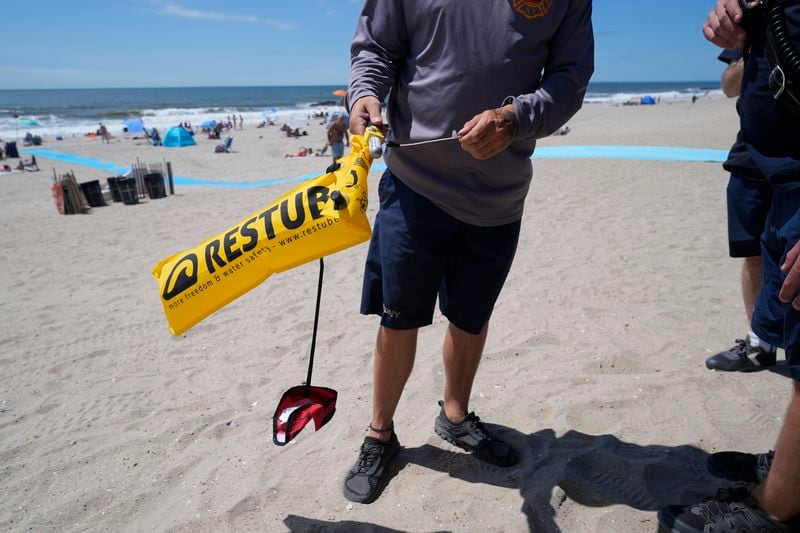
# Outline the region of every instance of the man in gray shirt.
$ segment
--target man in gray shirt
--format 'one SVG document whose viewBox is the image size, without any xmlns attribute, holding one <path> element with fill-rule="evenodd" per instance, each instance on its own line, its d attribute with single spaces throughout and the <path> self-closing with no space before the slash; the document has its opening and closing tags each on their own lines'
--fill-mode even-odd
<svg viewBox="0 0 800 533">
<path fill-rule="evenodd" d="M 386 478 L 384 469 L 400 449 L 393 422 L 395 410 L 414 363 L 418 328 L 431 324 L 437 294 L 441 311 L 449 320 L 443 351 L 445 376 L 444 399 L 433 429 L 440 437 L 497 466 L 513 466 L 519 457 L 512 447 L 489 434 L 467 404 L 485 342 L 490 315 L 507 275 L 516 250 L 524 202 L 532 176 L 531 158 L 537 139 L 552 134 L 580 109 L 593 66 L 594 50 L 590 0 L 480 0 L 366 0 L 351 48 L 351 80 L 347 98 L 351 111 L 350 132 L 361 135 L 368 124 L 384 127 L 380 106 L 388 96 L 389 147 L 385 155 L 388 168 L 379 183 L 380 208 L 376 218 L 365 271 L 361 313 L 382 316 L 375 351 L 372 419 L 358 459 L 344 480 L 344 494 L 349 500 L 366 503 L 376 499 Z M 451 136 L 454 130 L 458 136 L 441 142 L 409 146 L 403 144 Z"/>
</svg>

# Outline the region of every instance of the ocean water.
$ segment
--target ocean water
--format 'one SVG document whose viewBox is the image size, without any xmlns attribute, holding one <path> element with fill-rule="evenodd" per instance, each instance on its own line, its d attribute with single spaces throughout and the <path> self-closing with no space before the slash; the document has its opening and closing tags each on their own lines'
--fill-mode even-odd
<svg viewBox="0 0 800 533">
<path fill-rule="evenodd" d="M 131 118 L 142 118 L 146 127 L 166 128 L 188 120 L 195 126 L 206 120 L 224 120 L 231 114 L 242 115 L 246 126 L 253 126 L 269 115 L 276 120 L 299 124 L 315 111 L 341 111 L 340 98 L 332 94 L 342 86 L 297 86 L 285 87 L 273 86 L 269 87 L 202 87 L 180 88 L 82 89 L 43 90 L 0 90 L 0 139 L 11 140 L 28 132 L 45 137 L 60 135 L 65 137 L 78 136 L 98 129 L 100 121 L 104 123 L 113 134 L 122 134 L 123 120 Z M 586 96 L 586 103 L 614 105 L 638 100 L 642 95 L 651 95 L 663 102 L 691 99 L 692 95 L 705 96 L 721 94 L 718 82 L 676 82 L 670 83 L 641 82 L 637 83 L 591 83 Z M 39 126 L 17 125 L 17 117 L 30 118 L 38 122 Z"/>
<path fill-rule="evenodd" d="M 619 82 L 599 83 L 591 82 L 584 99 L 585 103 L 594 103 L 615 105 L 638 101 L 642 96 L 649 95 L 654 97 L 660 102 L 670 102 L 691 100 L 693 96 L 702 97 L 716 97 L 723 96 L 719 81 L 691 81 L 687 82 Z"/>
<path fill-rule="evenodd" d="M 60 135 L 67 136 L 80 135 L 97 130 L 102 121 L 113 134 L 122 134 L 124 119 L 142 118 L 146 127 L 167 128 L 189 120 L 195 126 L 206 120 L 226 120 L 231 114 L 242 115 L 246 127 L 252 127 L 269 115 L 278 120 L 298 123 L 316 111 L 342 110 L 339 97 L 333 95 L 333 91 L 343 88 L 338 86 L 297 86 L 293 87 L 208 87 L 174 88 L 88 89 L 35 90 L 0 90 L 0 139 L 14 139 L 18 133 L 21 138 L 28 131 L 35 135 L 47 136 Z M 17 117 L 34 119 L 40 126 L 17 125 Z"/>
</svg>

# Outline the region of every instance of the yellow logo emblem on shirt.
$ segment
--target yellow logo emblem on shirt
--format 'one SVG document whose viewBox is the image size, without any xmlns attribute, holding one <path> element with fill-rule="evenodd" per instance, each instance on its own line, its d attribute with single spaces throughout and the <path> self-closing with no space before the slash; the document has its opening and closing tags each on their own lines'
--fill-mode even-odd
<svg viewBox="0 0 800 533">
<path fill-rule="evenodd" d="M 555 0 L 513 0 L 513 8 L 524 16 L 529 19 L 535 19 L 547 15 L 554 1 Z"/>
</svg>

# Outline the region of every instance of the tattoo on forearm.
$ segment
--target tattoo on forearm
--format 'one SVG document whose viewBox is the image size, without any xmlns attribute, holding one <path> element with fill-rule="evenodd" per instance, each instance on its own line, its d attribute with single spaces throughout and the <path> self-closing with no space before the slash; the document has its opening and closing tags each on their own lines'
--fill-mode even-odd
<svg viewBox="0 0 800 533">
<path fill-rule="evenodd" d="M 512 139 L 516 136 L 519 126 L 517 117 L 515 112 L 507 109 L 500 108 L 495 110 L 495 113 L 501 126 L 508 129 L 511 133 Z"/>
</svg>

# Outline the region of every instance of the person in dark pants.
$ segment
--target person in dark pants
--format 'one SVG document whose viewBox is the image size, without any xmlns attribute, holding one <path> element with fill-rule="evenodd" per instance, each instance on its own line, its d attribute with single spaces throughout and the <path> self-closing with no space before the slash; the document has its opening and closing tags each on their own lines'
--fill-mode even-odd
<svg viewBox="0 0 800 533">
<path fill-rule="evenodd" d="M 745 4 L 746 13 L 738 0 L 719 0 L 704 27 L 704 34 L 713 43 L 725 48 L 747 47 L 749 54 L 745 64 L 740 102 L 741 134 L 749 153 L 761 172 L 772 186 L 773 196 L 761 242 L 763 265 L 762 285 L 755 306 L 751 328 L 766 342 L 784 348 L 793 384 L 792 396 L 774 452 L 759 454 L 724 452 L 712 454 L 708 461 L 709 470 L 717 476 L 752 485 L 719 491 L 716 496 L 695 504 L 663 507 L 659 512 L 659 522 L 664 529 L 683 533 L 702 532 L 783 532 L 800 531 L 800 373 L 800 134 L 800 106 L 795 109 L 792 98 L 800 98 L 800 76 L 789 67 L 795 62 L 787 59 L 787 46 L 795 57 L 800 48 L 800 0 Z M 775 76 L 780 69 L 786 77 Z"/>
<path fill-rule="evenodd" d="M 760 238 L 763 233 L 772 197 L 772 187 L 760 171 L 750 155 L 740 133 L 737 137 L 723 166 L 731 174 L 727 188 L 727 202 L 729 249 L 730 257 L 743 258 L 741 277 L 741 287 L 748 327 L 750 327 L 756 300 L 761 285 L 762 265 Z M 736 340 L 733 347 L 707 358 L 705 362 L 707 368 L 715 370 L 749 372 L 762 370 L 776 363 L 776 348 L 763 340 L 750 328 L 746 336 Z M 729 64 L 722 76 L 722 90 L 727 97 L 736 97 L 740 95 L 744 64 L 742 51 L 726 49 L 719 56 L 719 60 Z"/>
<path fill-rule="evenodd" d="M 394 413 L 414 363 L 418 329 L 431 324 L 438 295 L 440 309 L 449 321 L 443 347 L 444 395 L 433 429 L 440 437 L 474 454 L 479 459 L 504 468 L 516 464 L 519 454 L 508 444 L 490 433 L 468 405 L 487 334 L 489 320 L 515 255 L 524 202 L 532 176 L 531 158 L 537 139 L 553 134 L 580 108 L 595 62 L 590 0 L 562 2 L 506 2 L 419 0 L 366 0 L 351 48 L 351 75 L 347 96 L 350 109 L 350 132 L 360 136 L 368 124 L 383 127 L 382 102 L 389 96 L 387 114 L 391 128 L 387 138 L 397 144 L 386 151 L 387 170 L 379 183 L 379 206 L 365 268 L 361 313 L 381 316 L 374 356 L 372 416 L 356 462 L 345 477 L 344 497 L 363 504 L 375 500 L 386 480 L 386 467 L 401 448 L 394 430 Z M 444 137 L 442 142 L 411 146 L 397 146 Z"/>
</svg>

